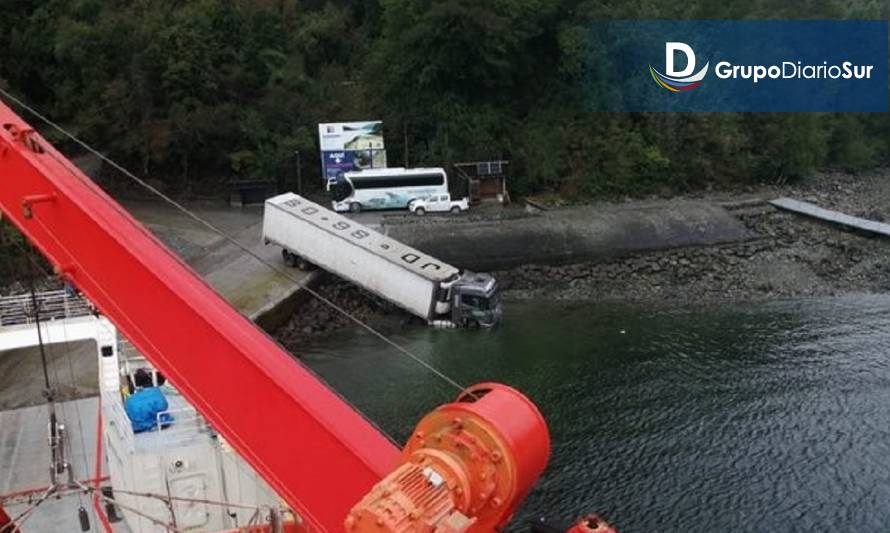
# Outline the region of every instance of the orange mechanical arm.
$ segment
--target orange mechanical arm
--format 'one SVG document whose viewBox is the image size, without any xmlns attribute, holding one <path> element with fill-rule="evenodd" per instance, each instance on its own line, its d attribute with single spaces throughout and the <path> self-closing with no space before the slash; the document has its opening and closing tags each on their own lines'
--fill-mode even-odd
<svg viewBox="0 0 890 533">
<path fill-rule="evenodd" d="M 379 532 L 450 533 L 469 531 L 491 532 L 504 526 L 545 468 L 550 448 L 549 434 L 544 419 L 534 405 L 518 391 L 504 385 L 490 383 L 478 385 L 467 390 L 455 402 L 438 408 L 421 420 L 402 453 L 402 464 L 382 482 L 351 511 L 346 521 L 346 531 L 361 533 Z"/>
</svg>

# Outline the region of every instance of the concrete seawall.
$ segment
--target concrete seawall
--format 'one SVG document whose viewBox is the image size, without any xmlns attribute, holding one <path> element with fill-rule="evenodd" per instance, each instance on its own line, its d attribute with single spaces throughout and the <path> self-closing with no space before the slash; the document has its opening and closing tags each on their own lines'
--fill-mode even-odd
<svg viewBox="0 0 890 533">
<path fill-rule="evenodd" d="M 382 224 L 382 230 L 390 236 L 462 268 L 482 270 L 510 268 L 529 263 L 555 265 L 612 258 L 636 252 L 741 241 L 752 237 L 744 225 L 723 208 L 710 203 L 690 201 L 667 201 L 645 204 L 594 206 L 501 217 L 482 217 L 468 214 L 460 218 L 449 216 L 419 218 L 393 217 Z"/>
</svg>

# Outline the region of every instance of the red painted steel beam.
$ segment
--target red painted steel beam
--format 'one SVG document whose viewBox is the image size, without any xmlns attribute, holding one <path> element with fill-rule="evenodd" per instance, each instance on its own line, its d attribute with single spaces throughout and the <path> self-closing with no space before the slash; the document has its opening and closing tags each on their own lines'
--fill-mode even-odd
<svg viewBox="0 0 890 533">
<path fill-rule="evenodd" d="M 220 296 L 156 238 L 5 105 L 0 104 L 0 208 L 66 278 L 72 281 L 187 398 L 303 519 L 311 531 L 339 531 L 350 507 L 396 466 L 399 451 L 379 431 Z"/>
<path fill-rule="evenodd" d="M 102 408 L 101 397 L 100 395 L 97 406 L 95 461 L 95 469 L 92 500 L 93 503 L 94 513 L 98 518 L 101 526 L 106 533 L 113 533 L 113 529 L 104 508 L 100 497 L 101 491 L 101 482 L 104 453 L 103 446 L 104 438 Z"/>
<path fill-rule="evenodd" d="M 20 529 L 13 523 L 11 518 L 2 506 L 0 506 L 0 532 L 5 533 L 21 533 Z"/>
</svg>

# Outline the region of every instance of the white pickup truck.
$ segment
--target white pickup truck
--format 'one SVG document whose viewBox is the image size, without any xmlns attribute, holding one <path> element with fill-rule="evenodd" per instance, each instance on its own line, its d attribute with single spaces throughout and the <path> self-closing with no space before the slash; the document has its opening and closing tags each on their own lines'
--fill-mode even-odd
<svg viewBox="0 0 890 533">
<path fill-rule="evenodd" d="M 408 209 L 413 213 L 421 216 L 429 212 L 450 212 L 453 214 L 458 214 L 469 209 L 469 203 L 467 197 L 460 200 L 452 200 L 450 194 L 442 194 L 440 195 L 435 195 L 425 198 L 419 198 L 411 201 L 408 205 Z"/>
</svg>

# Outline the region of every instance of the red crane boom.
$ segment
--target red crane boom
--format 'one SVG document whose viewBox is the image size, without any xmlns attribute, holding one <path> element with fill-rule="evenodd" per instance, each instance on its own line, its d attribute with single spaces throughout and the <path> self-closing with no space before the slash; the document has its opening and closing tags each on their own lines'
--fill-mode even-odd
<svg viewBox="0 0 890 533">
<path fill-rule="evenodd" d="M 303 519 L 313 531 L 338 531 L 353 504 L 369 492 L 372 486 L 396 467 L 400 450 L 315 376 L 230 305 L 146 229 L 7 107 L 0 103 L 0 208 L 46 257 L 63 277 L 75 284 L 184 395 Z"/>
</svg>

